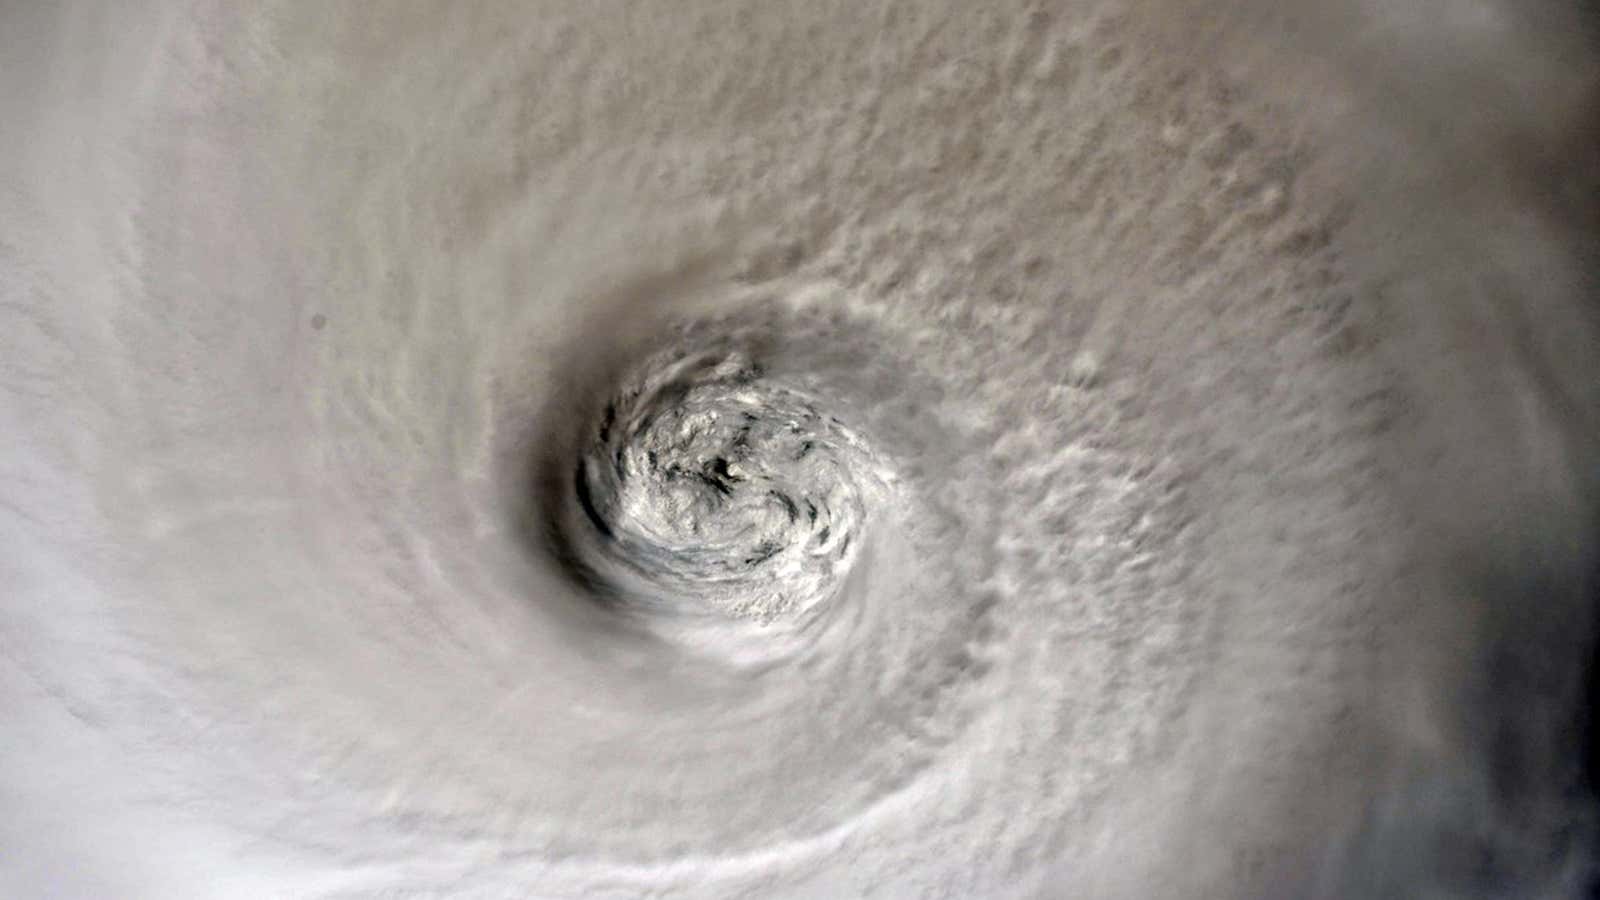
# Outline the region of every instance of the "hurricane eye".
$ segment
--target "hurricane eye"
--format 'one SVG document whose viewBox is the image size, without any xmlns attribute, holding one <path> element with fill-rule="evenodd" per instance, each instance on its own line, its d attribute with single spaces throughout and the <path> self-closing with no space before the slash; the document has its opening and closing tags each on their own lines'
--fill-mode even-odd
<svg viewBox="0 0 1600 900">
<path fill-rule="evenodd" d="M 865 438 L 842 423 L 826 400 L 767 371 L 747 350 L 677 348 L 650 356 L 622 377 L 579 450 L 568 500 L 578 511 L 568 537 L 572 551 L 631 607 L 681 619 L 739 620 L 761 625 L 802 622 L 827 604 L 853 567 L 886 482 L 886 464 Z"/>
</svg>

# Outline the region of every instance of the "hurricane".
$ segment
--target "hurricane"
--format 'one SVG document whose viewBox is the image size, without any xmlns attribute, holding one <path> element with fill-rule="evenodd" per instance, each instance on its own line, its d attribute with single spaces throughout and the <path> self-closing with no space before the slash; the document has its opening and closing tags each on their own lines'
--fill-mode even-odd
<svg viewBox="0 0 1600 900">
<path fill-rule="evenodd" d="M 1596 23 L 1574 4 L 1500 2 L 793 2 L 340 4 L 183 2 L 7 4 L 0 11 L 0 715 L 0 895 L 27 897 L 1583 898 L 1597 880 L 1591 661 L 1600 571 L 1600 306 L 1596 302 Z"/>
</svg>

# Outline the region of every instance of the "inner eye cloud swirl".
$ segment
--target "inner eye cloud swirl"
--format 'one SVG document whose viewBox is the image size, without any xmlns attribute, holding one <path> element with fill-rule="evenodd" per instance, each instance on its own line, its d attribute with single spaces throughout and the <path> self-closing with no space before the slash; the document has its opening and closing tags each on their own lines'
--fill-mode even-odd
<svg viewBox="0 0 1600 900">
<path fill-rule="evenodd" d="M 681 348 L 645 364 L 647 369 L 607 404 L 594 441 L 577 465 L 573 495 L 592 529 L 590 554 L 597 568 L 610 569 L 629 600 L 681 614 L 736 617 L 764 623 L 804 616 L 832 597 L 855 560 L 870 506 L 886 502 L 886 472 L 864 440 L 819 407 L 819 399 L 767 379 L 760 366 L 740 352 L 692 352 Z"/>
<path fill-rule="evenodd" d="M 413 3 L 62 1 L 0 10 L 0 795 L 0 897 L 1060 898 L 1585 898 L 1596 882 L 1595 614 L 1600 580 L 1600 335 L 1595 21 L 1560 0 L 1116 0 Z"/>
</svg>

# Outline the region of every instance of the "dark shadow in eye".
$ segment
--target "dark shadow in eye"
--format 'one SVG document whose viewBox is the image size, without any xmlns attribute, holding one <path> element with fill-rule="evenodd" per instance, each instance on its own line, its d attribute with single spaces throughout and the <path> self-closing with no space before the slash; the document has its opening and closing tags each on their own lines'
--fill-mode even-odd
<svg viewBox="0 0 1600 900">
<path fill-rule="evenodd" d="M 595 509 L 588 488 L 583 465 L 553 447 L 549 452 L 536 452 L 522 478 L 512 480 L 513 490 L 508 501 L 519 542 L 533 559 L 547 560 L 586 597 L 603 607 L 616 607 L 622 603 L 612 587 L 577 554 L 570 529 L 574 527 L 592 527 L 602 539 L 611 539 L 611 532 L 599 510 Z M 563 514 L 575 504 L 582 509 L 583 517 L 581 521 Z M 551 442 L 564 447 L 566 442 Z"/>
<path fill-rule="evenodd" d="M 588 483 L 585 464 L 580 462 L 575 466 L 573 480 L 573 491 L 576 499 L 588 519 L 604 538 L 609 539 L 614 537 L 612 530 L 594 504 Z"/>
<path fill-rule="evenodd" d="M 598 435 L 610 435 L 618 426 L 616 405 L 612 396 L 627 348 L 608 348 L 608 352 L 594 352 L 584 349 L 603 345 L 603 335 L 578 336 L 566 365 L 559 367 L 558 384 L 542 407 L 530 412 L 530 421 L 506 423 L 520 438 L 500 479 L 500 497 L 516 541 L 534 564 L 546 564 L 573 585 L 582 601 L 603 609 L 618 610 L 626 607 L 624 599 L 608 581 L 583 559 L 577 548 L 587 540 L 611 540 L 614 536 L 603 510 L 597 507 L 591 492 L 583 453 L 594 445 Z M 575 602 L 570 598 L 544 598 L 544 602 Z"/>
</svg>

